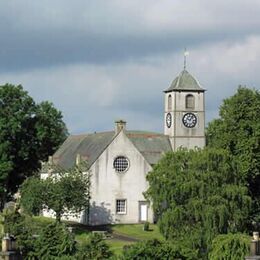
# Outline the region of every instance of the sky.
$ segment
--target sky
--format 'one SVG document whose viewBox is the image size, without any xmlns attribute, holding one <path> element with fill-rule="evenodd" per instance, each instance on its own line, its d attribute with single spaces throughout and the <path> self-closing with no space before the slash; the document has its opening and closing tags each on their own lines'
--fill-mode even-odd
<svg viewBox="0 0 260 260">
<path fill-rule="evenodd" d="M 57 109 L 61 110 L 69 132 L 73 134 L 114 130 L 114 121 L 118 119 L 126 120 L 128 129 L 163 132 L 164 90 L 168 88 L 173 80 L 183 69 L 183 49 L 188 48 L 187 69 L 200 83 L 206 90 L 206 121 L 209 122 L 218 116 L 219 107 L 224 99 L 234 94 L 239 85 L 260 89 L 260 0 L 254 0 L 127 0 L 1 0 L 0 5 L 0 83 L 22 84 L 25 90 L 38 102 L 46 100 L 51 101 Z"/>
</svg>

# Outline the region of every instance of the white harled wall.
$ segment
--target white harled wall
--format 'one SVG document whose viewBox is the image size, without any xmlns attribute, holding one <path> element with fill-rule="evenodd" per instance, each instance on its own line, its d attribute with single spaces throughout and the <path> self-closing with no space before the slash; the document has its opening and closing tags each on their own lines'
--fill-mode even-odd
<svg viewBox="0 0 260 260">
<path fill-rule="evenodd" d="M 97 225 L 119 223 L 138 223 L 140 215 L 139 208 L 139 202 L 143 202 L 146 201 L 142 193 L 148 189 L 148 183 L 146 180 L 146 174 L 153 169 L 145 160 L 125 134 L 124 131 L 121 131 L 90 168 L 91 176 L 91 202 L 89 222 L 90 225 Z M 118 156 L 123 156 L 127 157 L 130 163 L 129 169 L 123 173 L 117 173 L 113 167 L 114 159 Z M 127 203 L 127 210 L 126 214 L 116 214 L 116 199 L 126 199 Z M 67 217 L 63 217 L 63 219 L 87 224 L 87 219 L 83 211 L 82 213 L 77 216 L 67 215 Z M 152 223 L 153 221 L 153 213 L 150 205 L 148 208 L 148 221 Z M 49 217 L 54 217 L 53 212 L 44 210 L 42 215 Z M 41 178 L 45 179 L 49 174 L 41 174 Z"/>
<path fill-rule="evenodd" d="M 92 198 L 91 203 L 90 220 L 90 224 L 97 225 L 107 223 L 139 223 L 139 202 L 146 201 L 142 193 L 147 190 L 148 184 L 146 181 L 146 174 L 152 170 L 151 166 L 147 163 L 143 157 L 128 138 L 122 130 L 102 154 L 91 168 L 92 180 L 92 189 L 91 194 Z M 113 167 L 113 161 L 118 156 L 123 156 L 127 157 L 130 163 L 129 169 L 124 173 L 117 173 Z M 127 214 L 116 214 L 116 199 L 127 199 Z M 153 214 L 150 206 L 148 209 L 148 221 L 153 222 Z"/>
</svg>

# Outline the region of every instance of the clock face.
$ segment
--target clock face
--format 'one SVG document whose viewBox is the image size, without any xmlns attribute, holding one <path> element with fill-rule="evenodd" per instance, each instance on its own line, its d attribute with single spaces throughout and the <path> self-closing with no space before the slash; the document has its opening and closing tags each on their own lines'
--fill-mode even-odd
<svg viewBox="0 0 260 260">
<path fill-rule="evenodd" d="M 172 124 L 172 117 L 170 113 L 167 113 L 166 118 L 166 124 L 168 128 L 170 128 Z"/>
<path fill-rule="evenodd" d="M 182 121 L 183 121 L 184 126 L 188 128 L 192 128 L 195 127 L 196 123 L 197 125 L 197 117 L 192 113 L 186 113 L 183 117 Z"/>
</svg>

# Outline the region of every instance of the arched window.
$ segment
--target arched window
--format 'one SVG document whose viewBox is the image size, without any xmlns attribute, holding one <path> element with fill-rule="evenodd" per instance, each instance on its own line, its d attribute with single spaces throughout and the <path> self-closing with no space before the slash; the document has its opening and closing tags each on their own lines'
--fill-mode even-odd
<svg viewBox="0 0 260 260">
<path fill-rule="evenodd" d="M 172 108 L 172 97 L 170 94 L 168 97 L 168 110 L 171 110 Z"/>
<path fill-rule="evenodd" d="M 194 96 L 190 94 L 189 93 L 186 97 L 186 108 L 190 109 L 194 109 L 195 105 L 195 103 Z"/>
</svg>

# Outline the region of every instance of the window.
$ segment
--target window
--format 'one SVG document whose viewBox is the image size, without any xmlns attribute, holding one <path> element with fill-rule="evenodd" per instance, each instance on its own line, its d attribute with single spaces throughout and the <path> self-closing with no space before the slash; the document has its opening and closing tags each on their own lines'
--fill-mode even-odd
<svg viewBox="0 0 260 260">
<path fill-rule="evenodd" d="M 186 108 L 190 109 L 194 109 L 195 105 L 194 96 L 190 94 L 189 93 L 186 97 Z"/>
<path fill-rule="evenodd" d="M 120 199 L 116 200 L 116 214 L 126 214 L 126 200 L 124 199 Z"/>
<path fill-rule="evenodd" d="M 129 162 L 127 158 L 123 156 L 119 156 L 114 160 L 113 165 L 114 169 L 119 173 L 122 173 L 126 171 L 129 167 Z"/>
<path fill-rule="evenodd" d="M 170 94 L 168 97 L 168 110 L 171 110 L 172 108 L 172 97 Z"/>
</svg>

